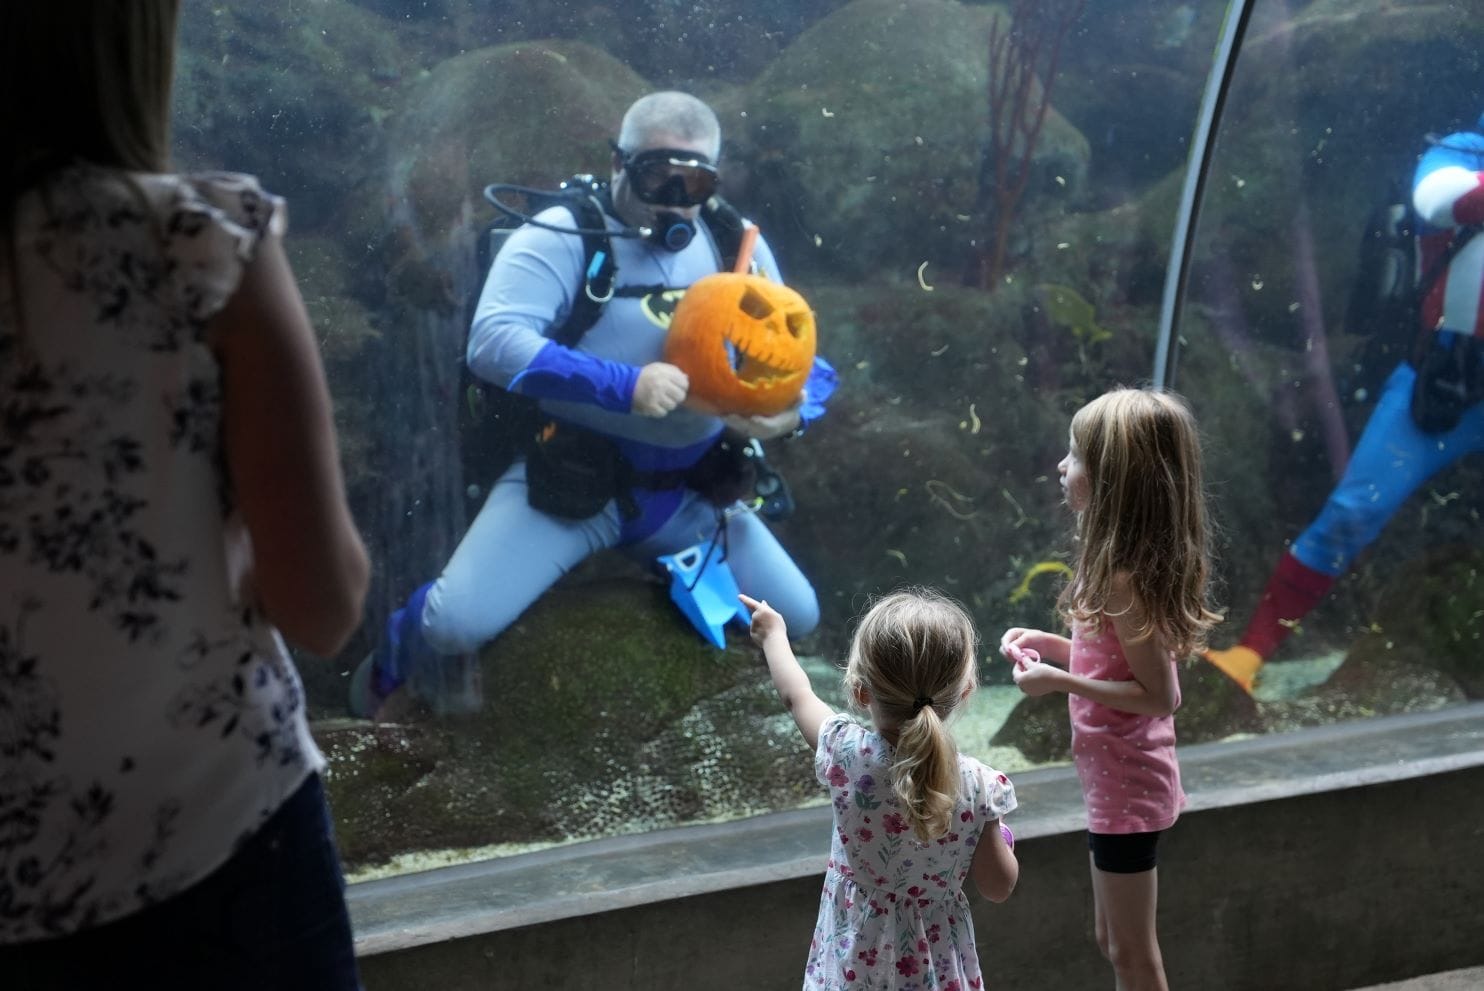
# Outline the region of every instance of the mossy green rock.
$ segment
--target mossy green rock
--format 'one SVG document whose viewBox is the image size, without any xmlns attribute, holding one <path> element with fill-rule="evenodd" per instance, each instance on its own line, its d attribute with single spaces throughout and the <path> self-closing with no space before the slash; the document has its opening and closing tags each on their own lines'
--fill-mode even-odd
<svg viewBox="0 0 1484 991">
<path fill-rule="evenodd" d="M 340 721 L 316 727 L 331 764 L 329 787 L 345 859 L 358 868 L 406 851 L 586 838 L 798 803 L 810 782 L 808 755 L 778 706 L 757 651 L 739 635 L 724 652 L 703 641 L 673 606 L 663 585 L 643 581 L 601 580 L 552 590 L 482 654 L 484 707 L 469 715 L 435 717 L 416 705 L 398 725 Z"/>
<path fill-rule="evenodd" d="M 1182 695 L 1181 707 L 1176 714 L 1177 739 L 1182 744 L 1191 744 L 1227 738 L 1236 735 L 1262 731 L 1261 707 L 1253 698 L 1222 672 L 1203 660 L 1197 658 L 1181 664 L 1179 672 Z"/>
<path fill-rule="evenodd" d="M 175 98 L 177 159 L 188 168 L 226 168 L 258 174 L 277 193 L 289 197 L 296 231 L 316 226 L 332 215 L 347 192 L 383 162 L 381 122 L 396 104 L 396 77 L 422 54 L 394 24 L 344 0 L 259 0 L 241 4 L 182 4 Z"/>
<path fill-rule="evenodd" d="M 992 746 L 1014 746 L 1030 761 L 1037 764 L 1063 762 L 1071 760 L 1071 729 L 1066 696 L 1058 692 L 1044 696 L 1023 699 L 1014 709 L 991 741 Z"/>
<path fill-rule="evenodd" d="M 1263 705 L 1264 732 L 1274 733 L 1389 715 L 1438 709 L 1465 701 L 1463 693 L 1456 682 L 1438 670 L 1417 664 L 1395 653 L 1381 653 L 1358 657 L 1354 651 L 1326 682 L 1294 699 Z"/>
<path fill-rule="evenodd" d="M 1370 664 L 1384 657 L 1397 657 L 1411 665 L 1442 674 L 1470 698 L 1484 698 L 1484 551 L 1461 545 L 1447 545 L 1427 550 L 1392 576 L 1382 591 L 1372 631 L 1356 642 L 1340 671 Z"/>
<path fill-rule="evenodd" d="M 924 260 L 944 279 L 948 265 L 958 269 L 989 233 L 980 204 L 979 157 L 988 137 L 989 31 L 997 17 L 1003 32 L 1007 21 L 998 9 L 943 0 L 856 0 L 827 15 L 798 36 L 741 94 L 716 100 L 729 141 L 728 159 L 744 179 L 741 200 L 760 214 L 772 239 L 794 269 L 823 252 L 834 270 L 875 279 L 894 271 L 904 282 Z M 1076 194 L 1086 174 L 1089 152 L 1086 140 L 1054 110 L 1049 111 L 1035 151 L 1022 213 L 1028 231 L 1037 217 Z"/>
<path fill-rule="evenodd" d="M 474 50 L 444 60 L 409 88 L 401 110 L 390 126 L 391 179 L 415 238 L 426 250 L 451 228 L 468 224 L 471 206 L 482 217 L 488 214 L 480 193 L 489 183 L 500 182 L 551 189 L 575 172 L 587 170 L 607 179 L 609 154 L 607 145 L 628 105 L 649 88 L 645 81 L 617 59 L 590 45 L 569 41 L 527 41 Z"/>
</svg>

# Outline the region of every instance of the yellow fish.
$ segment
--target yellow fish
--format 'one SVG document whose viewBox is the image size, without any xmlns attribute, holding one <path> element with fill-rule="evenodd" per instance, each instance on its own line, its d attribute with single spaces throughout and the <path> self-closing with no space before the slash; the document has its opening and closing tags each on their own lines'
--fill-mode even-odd
<svg viewBox="0 0 1484 991">
<path fill-rule="evenodd" d="M 1037 562 L 1029 568 L 1021 581 L 1009 595 L 1009 602 L 1014 603 L 1019 601 L 1030 593 L 1030 587 L 1034 578 L 1046 573 L 1059 572 L 1071 577 L 1074 573 L 1072 568 L 1064 562 L 1052 560 Z"/>
<path fill-rule="evenodd" d="M 1058 284 L 1044 283 L 1037 286 L 1049 319 L 1053 325 L 1067 330 L 1084 343 L 1094 344 L 1111 338 L 1113 333 L 1097 324 L 1095 307 L 1072 288 Z"/>
</svg>

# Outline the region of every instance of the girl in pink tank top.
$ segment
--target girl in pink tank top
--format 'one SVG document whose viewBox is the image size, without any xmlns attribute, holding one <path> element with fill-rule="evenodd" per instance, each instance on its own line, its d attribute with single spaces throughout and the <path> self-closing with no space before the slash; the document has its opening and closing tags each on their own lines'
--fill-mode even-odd
<svg viewBox="0 0 1484 991">
<path fill-rule="evenodd" d="M 1072 419 L 1068 454 L 1057 466 L 1066 502 L 1078 517 L 1074 573 L 1058 604 L 1073 636 L 1017 627 L 1006 630 L 999 649 L 1014 665 L 1014 681 L 1027 696 L 1067 693 L 1073 733 L 1073 754 L 1087 809 L 1098 946 L 1114 966 L 1118 988 L 1130 991 L 1164 991 L 1167 987 L 1155 926 L 1157 895 L 1156 849 L 1160 833 L 1173 824 L 1185 802 L 1176 758 L 1173 714 L 1181 702 L 1176 662 L 1202 646 L 1207 632 L 1220 618 L 1207 605 L 1209 558 L 1199 436 L 1190 408 L 1174 394 L 1148 389 L 1116 389 L 1085 405 Z"/>
</svg>

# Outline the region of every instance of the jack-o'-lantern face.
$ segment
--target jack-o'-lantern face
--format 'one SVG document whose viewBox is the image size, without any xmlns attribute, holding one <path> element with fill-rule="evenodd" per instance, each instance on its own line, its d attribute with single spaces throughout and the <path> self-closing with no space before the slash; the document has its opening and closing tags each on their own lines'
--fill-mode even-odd
<svg viewBox="0 0 1484 991">
<path fill-rule="evenodd" d="M 816 337 L 814 316 L 805 300 L 794 290 L 756 275 L 720 273 L 701 278 L 688 288 L 676 308 L 666 339 L 665 360 L 681 368 L 690 379 L 690 394 L 721 413 L 768 415 L 784 411 L 799 399 L 815 358 Z"/>
</svg>

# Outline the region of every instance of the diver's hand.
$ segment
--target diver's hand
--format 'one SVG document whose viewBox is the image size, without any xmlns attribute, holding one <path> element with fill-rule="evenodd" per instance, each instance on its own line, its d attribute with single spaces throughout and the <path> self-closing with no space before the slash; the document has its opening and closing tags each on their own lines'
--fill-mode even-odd
<svg viewBox="0 0 1484 991">
<path fill-rule="evenodd" d="M 727 427 L 746 436 L 763 441 L 774 439 L 791 433 L 800 425 L 799 403 L 795 405 L 779 413 L 768 415 L 747 416 L 735 414 L 728 414 L 721 417 Z"/>
<path fill-rule="evenodd" d="M 631 405 L 632 412 L 640 416 L 653 417 L 663 417 L 680 405 L 687 396 L 689 384 L 687 374 L 675 365 L 663 362 L 653 362 L 642 367 L 635 385 Z"/>
<path fill-rule="evenodd" d="M 782 616 L 765 601 L 756 600 L 744 594 L 739 594 L 738 598 L 751 612 L 750 636 L 759 647 L 765 646 L 770 637 L 782 637 L 787 642 L 786 624 Z"/>
</svg>

